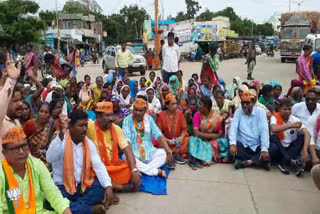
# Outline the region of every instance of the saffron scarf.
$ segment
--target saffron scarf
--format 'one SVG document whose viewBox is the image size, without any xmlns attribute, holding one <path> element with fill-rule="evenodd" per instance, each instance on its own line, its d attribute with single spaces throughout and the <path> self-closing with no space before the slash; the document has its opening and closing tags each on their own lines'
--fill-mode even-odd
<svg viewBox="0 0 320 214">
<path fill-rule="evenodd" d="M 114 124 L 110 128 L 110 129 L 112 140 L 112 154 L 111 161 L 109 161 L 109 159 L 106 146 L 104 139 L 102 130 L 101 130 L 97 121 L 95 121 L 96 135 L 97 137 L 98 147 L 100 154 L 101 159 L 106 167 L 110 177 L 115 183 L 122 185 L 128 184 L 131 179 L 131 171 L 127 161 L 121 160 L 119 160 L 118 141 L 117 133 L 116 133 Z"/>
<path fill-rule="evenodd" d="M 23 195 L 17 181 L 14 176 L 5 158 L 2 162 L 5 176 L 5 189 L 8 208 L 10 214 L 35 214 L 36 212 L 36 206 L 34 189 L 32 180 L 32 176 L 29 162 L 27 160 L 27 168 L 28 172 L 30 189 L 29 194 L 29 205 L 27 209 L 26 204 L 24 200 Z"/>
<path fill-rule="evenodd" d="M 144 120 L 142 120 L 140 129 L 138 125 L 138 124 L 134 117 L 133 118 L 134 125 L 135 127 L 137 132 L 138 138 L 138 142 L 139 152 L 140 160 L 143 161 L 146 157 L 146 155 L 144 147 L 142 140 L 142 138 L 144 135 Z"/>
<path fill-rule="evenodd" d="M 119 161 L 118 157 L 119 153 L 118 150 L 118 139 L 116 134 L 115 129 L 113 125 L 110 128 L 110 130 L 112 138 L 112 143 L 113 141 L 112 148 L 112 154 L 111 161 L 110 163 L 108 155 L 107 153 L 107 149 L 105 144 L 103 135 L 102 131 L 99 126 L 97 121 L 95 121 L 96 136 L 97 136 L 98 145 L 101 158 L 105 166 L 109 166 L 114 164 L 117 164 Z"/>
<path fill-rule="evenodd" d="M 67 192 L 72 195 L 77 192 L 75 175 L 74 162 L 74 155 L 72 142 L 70 132 L 68 131 L 65 136 L 65 150 L 64 155 L 63 176 L 63 183 Z M 91 167 L 91 156 L 90 151 L 89 144 L 86 138 L 85 138 L 83 142 L 83 153 L 84 151 L 83 160 L 82 174 L 81 183 L 81 189 L 83 193 L 87 187 L 91 187 L 95 177 L 95 173 L 93 171 Z"/>
<path fill-rule="evenodd" d="M 279 126 L 284 124 L 284 122 L 279 112 L 278 113 L 274 113 L 273 115 L 276 119 L 277 121 L 277 125 L 279 125 Z M 283 130 L 282 132 L 276 133 L 275 134 L 280 140 L 284 140 L 285 137 L 284 132 Z"/>
</svg>

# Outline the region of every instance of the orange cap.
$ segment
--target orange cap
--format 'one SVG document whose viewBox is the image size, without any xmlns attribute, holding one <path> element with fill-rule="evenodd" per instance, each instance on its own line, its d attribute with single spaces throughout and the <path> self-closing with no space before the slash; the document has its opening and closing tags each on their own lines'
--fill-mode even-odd
<svg viewBox="0 0 320 214">
<path fill-rule="evenodd" d="M 254 97 L 254 96 L 250 91 L 246 90 L 242 92 L 241 97 L 241 101 L 251 101 Z"/>
<path fill-rule="evenodd" d="M 96 112 L 109 113 L 113 113 L 113 106 L 112 102 L 107 102 L 103 101 L 105 102 L 100 102 L 96 104 Z"/>
<path fill-rule="evenodd" d="M 147 107 L 147 104 L 145 100 L 141 98 L 137 98 L 134 103 L 134 106 L 138 108 L 143 108 Z"/>
<path fill-rule="evenodd" d="M 14 127 L 10 129 L 6 132 L 2 138 L 2 144 L 7 144 L 12 143 L 19 142 L 27 138 L 24 132 L 22 127 L 20 126 L 14 126 Z"/>
</svg>

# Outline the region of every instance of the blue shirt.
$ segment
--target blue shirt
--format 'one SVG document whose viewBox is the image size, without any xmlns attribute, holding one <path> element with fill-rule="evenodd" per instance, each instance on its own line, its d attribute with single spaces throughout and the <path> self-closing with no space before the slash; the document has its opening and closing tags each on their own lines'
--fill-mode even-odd
<svg viewBox="0 0 320 214">
<path fill-rule="evenodd" d="M 145 114 L 144 119 L 144 134 L 142 138 L 143 145 L 145 149 L 146 156 L 145 160 L 151 160 L 151 158 L 154 153 L 157 149 L 153 146 L 152 139 L 152 137 L 157 140 L 163 135 L 159 128 L 157 126 L 153 119 L 150 115 Z M 140 159 L 140 156 L 138 142 L 138 135 L 135 127 L 133 121 L 133 115 L 131 114 L 124 119 L 122 127 L 124 135 L 126 139 L 130 144 L 132 148 L 134 154 L 136 158 Z M 141 127 L 141 123 L 142 122 L 138 123 L 139 128 Z"/>
<path fill-rule="evenodd" d="M 317 52 L 312 55 L 313 60 L 314 60 L 313 65 L 313 69 L 315 76 L 317 73 L 316 66 L 319 66 L 320 64 L 320 51 Z"/>
<path fill-rule="evenodd" d="M 257 107 L 253 107 L 251 115 L 249 116 L 243 111 L 241 107 L 236 110 L 236 111 L 232 120 L 230 131 L 229 133 L 230 145 L 236 145 L 237 142 L 242 144 L 246 147 L 250 147 L 251 151 L 256 151 L 257 147 L 261 146 L 261 151 L 268 152 L 269 144 L 269 130 L 268 123 L 265 111 L 261 108 Z"/>
</svg>

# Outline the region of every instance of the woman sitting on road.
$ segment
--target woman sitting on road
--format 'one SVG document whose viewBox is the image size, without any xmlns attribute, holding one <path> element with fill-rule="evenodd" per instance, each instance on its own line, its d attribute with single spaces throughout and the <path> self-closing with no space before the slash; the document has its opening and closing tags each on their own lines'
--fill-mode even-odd
<svg viewBox="0 0 320 214">
<path fill-rule="evenodd" d="M 25 101 L 23 101 L 22 104 L 22 112 L 21 116 L 19 120 L 22 127 L 23 127 L 25 123 L 29 120 L 33 118 L 32 109 L 31 111 L 31 106 Z"/>
<path fill-rule="evenodd" d="M 189 143 L 189 155 L 190 159 L 189 164 L 192 169 L 200 168 L 204 165 L 212 164 L 212 160 L 214 162 L 222 161 L 220 162 L 227 162 L 229 154 L 228 151 L 229 147 L 227 139 L 223 137 L 223 128 L 222 124 L 224 120 L 220 113 L 216 112 L 212 109 L 212 103 L 210 98 L 205 96 L 201 96 L 199 104 L 199 111 L 194 115 L 193 122 L 193 128 L 194 136 L 191 137 Z"/>
<path fill-rule="evenodd" d="M 258 101 L 266 107 L 271 112 L 273 112 L 275 107 L 274 104 L 275 102 L 273 98 L 273 88 L 272 86 L 267 84 L 268 85 L 264 85 L 261 91 L 261 94 L 259 98 L 258 97 Z"/>
<path fill-rule="evenodd" d="M 49 135 L 50 131 L 50 108 L 48 103 L 44 102 L 40 105 L 38 115 L 39 116 L 35 119 L 31 119 L 25 123 L 24 127 L 23 128 L 27 138 L 31 154 L 35 157 L 41 159 L 44 163 L 46 160 L 46 149 L 48 148 L 48 144 L 50 143 Z"/>
<path fill-rule="evenodd" d="M 133 100 L 131 98 L 130 93 L 130 89 L 128 85 L 125 85 L 121 88 L 120 93 L 120 103 L 121 107 L 123 107 L 129 109 L 131 106 L 133 102 Z"/>
<path fill-rule="evenodd" d="M 178 110 L 177 101 L 173 94 L 167 94 L 165 102 L 166 106 L 166 110 L 158 113 L 157 118 L 157 125 L 164 135 L 165 138 L 173 153 L 174 158 L 175 162 L 181 164 L 185 164 L 187 161 L 183 158 L 187 156 L 188 150 L 188 141 L 189 143 L 188 131 L 186 121 L 182 111 Z M 171 162 L 168 166 L 170 168 L 174 168 L 176 163 Z"/>
</svg>

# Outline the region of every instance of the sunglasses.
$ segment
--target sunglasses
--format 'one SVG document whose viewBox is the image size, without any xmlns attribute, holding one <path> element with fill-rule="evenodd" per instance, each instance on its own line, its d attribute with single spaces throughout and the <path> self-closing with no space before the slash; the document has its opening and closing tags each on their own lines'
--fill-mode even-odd
<svg viewBox="0 0 320 214">
<path fill-rule="evenodd" d="M 7 148 L 3 150 L 8 151 L 10 151 L 16 153 L 18 153 L 20 150 L 21 148 L 23 151 L 27 151 L 29 148 L 29 147 L 28 143 L 24 143 L 26 144 L 22 144 L 22 145 L 11 148 Z"/>
</svg>

